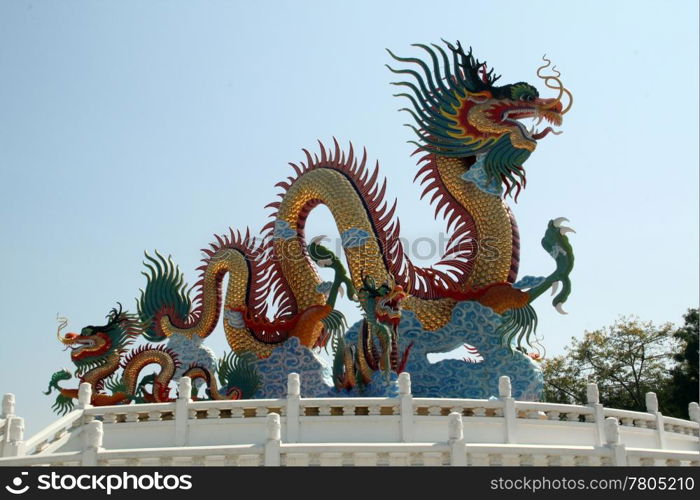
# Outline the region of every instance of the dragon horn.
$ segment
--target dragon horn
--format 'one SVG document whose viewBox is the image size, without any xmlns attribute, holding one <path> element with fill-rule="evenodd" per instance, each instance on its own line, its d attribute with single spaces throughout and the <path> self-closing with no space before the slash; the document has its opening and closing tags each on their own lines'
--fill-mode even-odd
<svg viewBox="0 0 700 500">
<path fill-rule="evenodd" d="M 68 318 L 60 316 L 57 312 L 56 318 L 59 323 L 57 330 L 57 337 L 60 342 L 64 344 L 68 344 L 72 343 L 68 341 L 61 335 L 61 330 L 65 328 L 67 326 L 68 322 Z"/>
<path fill-rule="evenodd" d="M 537 76 L 540 78 L 544 79 L 545 75 L 540 72 L 544 69 L 545 69 L 551 65 L 551 60 L 547 59 L 547 57 L 546 53 L 545 53 L 542 58 L 545 63 L 547 63 L 537 68 Z"/>
<path fill-rule="evenodd" d="M 551 60 L 547 59 L 546 54 L 541 58 L 547 63 L 537 68 L 537 76 L 544 80 L 545 86 L 551 89 L 559 91 L 559 95 L 549 105 L 543 106 L 543 109 L 549 109 L 560 103 L 563 95 L 565 94 L 569 97 L 569 102 L 565 109 L 562 110 L 561 115 L 566 114 L 570 109 L 573 103 L 573 97 L 570 91 L 566 89 L 560 79 L 561 73 L 557 70 L 555 65 L 552 69 L 556 76 L 546 75 L 541 71 L 551 66 Z M 557 85 L 551 85 L 550 81 L 554 81 Z"/>
</svg>

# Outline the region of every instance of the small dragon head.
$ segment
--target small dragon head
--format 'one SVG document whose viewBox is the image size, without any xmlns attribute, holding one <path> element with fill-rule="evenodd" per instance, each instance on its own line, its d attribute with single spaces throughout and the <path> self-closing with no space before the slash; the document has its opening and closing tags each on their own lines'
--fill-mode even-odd
<svg viewBox="0 0 700 500">
<path fill-rule="evenodd" d="M 570 91 L 565 88 L 555 67 L 551 76 L 542 73 L 552 63 L 544 57 L 546 64 L 537 69 L 537 74 L 547 87 L 559 91 L 556 98 L 541 98 L 537 89 L 529 83 L 521 82 L 499 86 L 495 83 L 500 77 L 473 56 L 471 48 L 466 53 L 458 41 L 456 45 L 445 42 L 451 57 L 439 45 L 414 44 L 430 55 L 431 65 L 417 58 L 401 58 L 388 51 L 398 61 L 417 65 L 422 70 L 389 68 L 393 73 L 410 75 L 415 82 L 397 82 L 393 84 L 408 88 L 412 93 L 401 93 L 396 95 L 408 98 L 413 103 L 413 109 L 403 109 L 412 115 L 417 126 L 409 125 L 419 137 L 419 142 L 415 142 L 421 149 L 441 156 L 454 157 L 484 156 L 484 167 L 490 178 L 499 179 L 505 186 L 507 195 L 515 188 L 517 194 L 525 183 L 523 164 L 534 150 L 538 141 L 551 132 L 557 134 L 550 126 L 539 132 L 533 128 L 544 120 L 555 126 L 561 125 L 563 116 L 570 108 L 573 100 Z M 522 123 L 522 119 L 534 119 L 538 122 L 530 130 Z M 561 102 L 565 93 L 569 100 L 565 108 Z"/>
<path fill-rule="evenodd" d="M 67 325 L 67 321 L 63 318 L 58 328 L 57 337 L 60 342 L 71 349 L 71 361 L 75 364 L 77 369 L 76 374 L 81 375 L 91 368 L 102 363 L 113 351 L 123 352 L 142 331 L 142 326 L 135 316 L 123 311 L 120 303 L 119 309 L 113 308 L 107 316 L 107 324 L 100 326 L 89 325 L 81 329 L 80 333 L 71 333 L 61 334 L 61 330 Z"/>
<path fill-rule="evenodd" d="M 401 317 L 401 302 L 408 297 L 401 286 L 390 283 L 384 283 L 378 287 L 372 276 L 363 276 L 363 285 L 360 289 L 358 295 L 361 305 L 370 322 L 382 323 L 397 327 Z"/>
<path fill-rule="evenodd" d="M 307 246 L 307 250 L 312 260 L 320 267 L 330 267 L 334 262 L 338 260 L 334 253 L 322 244 L 321 241 L 328 239 L 325 235 L 319 235 L 321 236 L 314 237 Z"/>
</svg>

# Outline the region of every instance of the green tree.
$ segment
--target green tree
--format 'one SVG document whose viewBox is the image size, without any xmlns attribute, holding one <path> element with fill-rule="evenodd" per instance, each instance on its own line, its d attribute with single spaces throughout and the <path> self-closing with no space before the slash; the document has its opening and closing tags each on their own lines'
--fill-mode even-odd
<svg viewBox="0 0 700 500">
<path fill-rule="evenodd" d="M 611 326 L 585 333 L 583 339 L 572 338 L 570 344 L 565 349 L 566 353 L 546 361 L 543 367 L 545 384 L 543 400 L 551 402 L 586 404 L 586 383 L 595 381 L 598 385 L 601 403 L 608 407 L 645 411 L 645 392 L 653 391 L 657 393 L 662 411 L 667 412 L 671 406 L 668 401 L 668 388 L 671 381 L 672 360 L 670 356 L 678 342 L 673 336 L 673 326 L 669 324 L 657 326 L 650 322 L 643 322 L 636 318 L 621 317 Z"/>
<path fill-rule="evenodd" d="M 679 348 L 672 357 L 676 364 L 671 370 L 671 378 L 668 397 L 671 413 L 687 418 L 688 404 L 693 401 L 698 401 L 699 384 L 698 365 L 699 336 L 700 332 L 698 314 L 698 308 L 689 310 L 684 316 L 684 325 L 676 330 L 672 335 L 679 342 Z"/>
</svg>

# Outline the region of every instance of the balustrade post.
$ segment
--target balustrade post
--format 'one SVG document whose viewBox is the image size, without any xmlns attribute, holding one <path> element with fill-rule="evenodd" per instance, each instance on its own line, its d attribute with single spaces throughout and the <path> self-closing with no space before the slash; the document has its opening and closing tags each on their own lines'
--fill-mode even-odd
<svg viewBox="0 0 700 500">
<path fill-rule="evenodd" d="M 508 444 L 517 443 L 517 437 L 516 430 L 517 426 L 517 415 L 515 405 L 515 401 L 512 397 L 512 390 L 510 378 L 507 376 L 501 376 L 499 379 L 499 398 L 503 401 L 504 433 L 504 443 Z"/>
<path fill-rule="evenodd" d="M 466 466 L 467 462 L 466 445 L 464 441 L 463 424 L 462 414 L 457 412 L 451 412 L 448 417 L 448 443 L 450 447 L 450 465 L 455 466 Z"/>
<path fill-rule="evenodd" d="M 24 420 L 22 417 L 12 416 L 8 416 L 6 423 L 7 428 L 5 442 L 2 451 L 2 457 L 16 457 L 25 455 L 24 437 Z"/>
<path fill-rule="evenodd" d="M 693 402 L 688 404 L 688 415 L 693 422 L 697 422 L 700 423 L 700 407 L 697 403 Z"/>
<path fill-rule="evenodd" d="M 690 420 L 699 424 L 700 424 L 700 407 L 697 403 L 693 402 L 688 404 L 688 417 L 690 417 Z"/>
<path fill-rule="evenodd" d="M 298 373 L 291 373 L 288 375 L 287 388 L 286 415 L 286 441 L 290 443 L 295 443 L 299 441 L 300 427 L 300 378 Z"/>
<path fill-rule="evenodd" d="M 696 423 L 700 423 L 700 407 L 697 402 L 690 402 L 688 408 L 688 412 L 690 420 L 696 422 Z"/>
<path fill-rule="evenodd" d="M 593 413 L 595 429 L 595 442 L 596 446 L 602 446 L 605 441 L 605 434 L 603 426 L 605 418 L 603 406 L 599 401 L 599 390 L 596 382 L 587 383 L 587 405 L 593 409 Z"/>
<path fill-rule="evenodd" d="M 91 384 L 87 382 L 80 383 L 78 394 L 78 408 L 84 410 L 92 407 L 91 403 L 92 393 L 92 388 Z"/>
<path fill-rule="evenodd" d="M 609 417 L 605 419 L 604 426 L 604 430 L 606 442 L 606 446 L 612 450 L 612 465 L 619 466 L 627 466 L 626 450 L 625 445 L 621 443 L 619 425 L 617 418 L 613 417 Z"/>
<path fill-rule="evenodd" d="M 414 418 L 413 411 L 413 397 L 411 391 L 411 385 L 410 374 L 406 372 L 402 372 L 399 376 L 398 380 L 399 388 L 400 410 L 400 434 L 402 442 L 413 442 L 413 422 Z"/>
<path fill-rule="evenodd" d="M 690 420 L 699 424 L 700 424 L 700 407 L 697 403 L 693 402 L 688 404 L 688 417 L 690 417 Z"/>
<path fill-rule="evenodd" d="M 15 416 L 15 395 L 11 393 L 7 393 L 3 395 L 2 404 L 2 408 L 0 412 L 0 418 L 5 419 L 11 416 Z"/>
<path fill-rule="evenodd" d="M 103 423 L 95 419 L 84 426 L 84 434 L 83 449 L 81 463 L 82 466 L 97 466 L 98 453 L 103 450 Z"/>
<path fill-rule="evenodd" d="M 190 377 L 181 377 L 178 383 L 178 396 L 176 401 L 175 414 L 175 446 L 179 447 L 186 446 L 188 439 L 188 434 L 189 406 L 191 399 L 192 383 Z"/>
<path fill-rule="evenodd" d="M 280 466 L 281 462 L 280 452 L 281 442 L 281 429 L 280 416 L 276 413 L 269 413 L 266 418 L 267 440 L 265 444 L 264 455 L 264 466 Z"/>
<path fill-rule="evenodd" d="M 700 407 L 697 402 L 690 402 L 688 408 L 688 412 L 690 420 L 700 424 Z M 693 433 L 691 429 L 691 436 Z M 699 440 L 700 438 L 700 431 L 699 433 Z"/>
<path fill-rule="evenodd" d="M 9 421 L 9 417 L 15 416 L 15 396 L 11 393 L 7 393 L 3 395 L 2 404 L 0 411 L 0 420 L 4 420 L 5 427 L 0 427 L 0 451 L 0 457 L 4 456 L 3 451 L 5 443 L 8 439 Z"/>
<path fill-rule="evenodd" d="M 647 412 L 653 414 L 656 418 L 656 433 L 655 431 L 657 446 L 658 449 L 666 449 L 666 443 L 664 419 L 662 413 L 659 411 L 657 395 L 653 392 L 646 392 L 645 399 Z"/>
</svg>

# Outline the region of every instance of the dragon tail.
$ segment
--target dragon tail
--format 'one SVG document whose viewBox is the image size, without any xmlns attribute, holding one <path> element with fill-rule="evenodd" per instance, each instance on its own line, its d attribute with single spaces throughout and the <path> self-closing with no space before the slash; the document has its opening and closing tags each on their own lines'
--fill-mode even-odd
<svg viewBox="0 0 700 500">
<path fill-rule="evenodd" d="M 51 378 L 48 387 L 47 391 L 41 391 L 45 395 L 50 395 L 53 389 L 56 389 L 58 392 L 61 389 L 58 384 L 58 381 L 67 380 L 73 377 L 67 370 L 63 369 L 54 373 Z"/>
<path fill-rule="evenodd" d="M 66 414 L 73 410 L 74 407 L 73 398 L 59 394 L 51 408 L 55 411 L 54 412 L 61 416 Z"/>
</svg>

